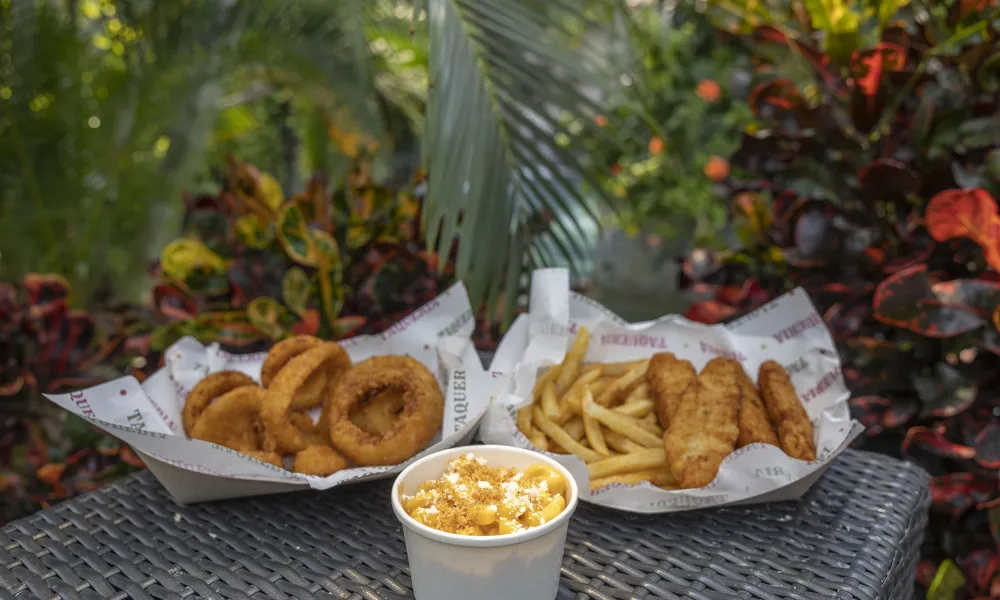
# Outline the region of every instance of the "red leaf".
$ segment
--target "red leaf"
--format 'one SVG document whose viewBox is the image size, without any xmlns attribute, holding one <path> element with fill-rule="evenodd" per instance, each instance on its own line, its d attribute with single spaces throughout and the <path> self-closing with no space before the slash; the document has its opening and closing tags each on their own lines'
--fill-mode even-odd
<svg viewBox="0 0 1000 600">
<path fill-rule="evenodd" d="M 996 483 L 986 478 L 980 478 L 971 473 L 952 473 L 932 478 L 930 485 L 932 504 L 938 507 L 943 506 L 949 508 L 953 518 L 957 518 L 967 510 L 993 498 L 996 493 Z"/>
<path fill-rule="evenodd" d="M 856 85 L 868 96 L 873 96 L 877 93 L 883 74 L 887 72 L 899 71 L 903 69 L 906 63 L 906 52 L 902 47 L 896 44 L 881 42 L 873 48 L 862 52 L 856 52 L 852 59 L 851 69 Z"/>
<path fill-rule="evenodd" d="M 319 329 L 320 323 L 320 318 L 319 311 L 315 309 L 307 309 L 301 316 L 300 320 L 295 323 L 291 329 L 291 333 L 298 335 L 306 335 L 315 336 Z"/>
<path fill-rule="evenodd" d="M 911 427 L 901 445 L 901 451 L 903 455 L 908 454 L 913 446 L 938 456 L 956 459 L 971 459 L 975 457 L 975 448 L 954 443 L 947 439 L 942 431 L 920 426 L 921 427 Z"/>
<path fill-rule="evenodd" d="M 792 110 L 804 104 L 799 91 L 789 79 L 779 78 L 756 86 L 751 92 L 748 99 L 748 104 L 757 116 L 761 116 L 765 113 L 769 112 L 768 107 L 774 107 L 780 110 Z"/>
<path fill-rule="evenodd" d="M 984 319 L 989 319 L 1000 304 L 1000 283 L 975 279 L 963 279 L 936 283 L 931 286 L 932 291 L 938 301 L 947 306 L 958 307 L 977 314 Z"/>
<path fill-rule="evenodd" d="M 964 309 L 945 305 L 934 293 L 927 275 L 927 265 L 920 264 L 895 273 L 884 280 L 875 291 L 873 306 L 876 318 L 883 323 L 910 330 L 931 338 L 946 338 L 977 329 L 983 325 L 984 320 L 976 314 Z"/>
<path fill-rule="evenodd" d="M 42 466 L 36 471 L 36 476 L 39 480 L 48 485 L 53 486 L 57 485 L 61 476 L 65 470 L 66 465 L 62 463 L 50 463 Z"/>
<path fill-rule="evenodd" d="M 1000 469 L 1000 425 L 992 423 L 980 431 L 976 438 L 974 444 L 976 452 L 976 462 L 989 469 Z"/>
<path fill-rule="evenodd" d="M 684 314 L 685 317 L 693 321 L 708 324 L 716 324 L 737 313 L 737 309 L 731 306 L 715 300 L 706 300 L 693 304 Z"/>
<path fill-rule="evenodd" d="M 939 193 L 932 198 L 928 204 L 925 215 L 926 226 L 931 236 L 938 241 L 944 241 L 958 237 L 967 237 L 983 245 L 987 245 L 990 226 L 997 213 L 997 204 L 988 191 L 978 188 L 949 190 Z"/>
</svg>

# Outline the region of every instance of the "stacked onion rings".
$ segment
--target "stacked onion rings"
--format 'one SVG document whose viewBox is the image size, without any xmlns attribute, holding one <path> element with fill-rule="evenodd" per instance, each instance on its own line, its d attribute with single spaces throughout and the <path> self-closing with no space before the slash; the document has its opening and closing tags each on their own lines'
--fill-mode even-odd
<svg viewBox="0 0 1000 600">
<path fill-rule="evenodd" d="M 278 343 L 270 350 L 261 368 L 262 387 L 245 374 L 234 371 L 217 372 L 204 377 L 189 394 L 181 415 L 187 435 L 237 450 L 260 461 L 308 475 L 325 477 L 350 466 L 393 465 L 404 461 L 426 447 L 441 428 L 444 400 L 434 375 L 419 361 L 406 356 L 375 356 L 353 366 L 347 352 L 337 344 L 309 336 L 296 336 Z M 320 407 L 318 423 L 306 412 Z"/>
</svg>

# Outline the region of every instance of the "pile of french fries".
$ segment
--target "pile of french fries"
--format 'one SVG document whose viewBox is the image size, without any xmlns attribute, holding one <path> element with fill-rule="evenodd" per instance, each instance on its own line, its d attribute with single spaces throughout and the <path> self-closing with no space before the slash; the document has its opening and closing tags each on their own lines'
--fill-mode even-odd
<svg viewBox="0 0 1000 600">
<path fill-rule="evenodd" d="M 534 387 L 532 404 L 519 410 L 517 420 L 520 431 L 540 450 L 577 456 L 587 463 L 590 474 L 592 491 L 613 483 L 633 485 L 646 481 L 665 489 L 677 489 L 677 485 L 667 465 L 663 439 L 663 431 L 656 414 L 655 405 L 645 378 L 649 360 L 627 362 L 583 364 L 591 335 L 582 327 L 562 363 L 552 367 L 539 376 Z"/>
</svg>

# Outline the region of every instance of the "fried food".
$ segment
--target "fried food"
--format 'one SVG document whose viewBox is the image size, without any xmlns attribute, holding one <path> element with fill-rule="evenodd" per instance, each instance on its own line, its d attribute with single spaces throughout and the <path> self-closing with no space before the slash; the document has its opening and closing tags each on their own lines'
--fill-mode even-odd
<svg viewBox="0 0 1000 600">
<path fill-rule="evenodd" d="M 740 364 L 732 359 L 715 358 L 708 363 L 693 385 L 688 386 L 674 415 L 669 428 L 663 438 L 667 461 L 674 476 L 681 488 L 699 488 L 708 485 L 715 477 L 722 462 L 734 449 L 739 433 L 738 419 L 742 394 L 739 385 Z"/>
<path fill-rule="evenodd" d="M 199 381 L 188 395 L 182 410 L 182 420 L 185 431 L 190 436 L 197 420 L 204 410 L 217 398 L 237 388 L 245 386 L 257 386 L 256 382 L 248 376 L 237 371 L 221 371 L 208 375 Z"/>
<path fill-rule="evenodd" d="M 311 417 L 306 412 L 291 412 L 288 416 L 291 423 L 302 435 L 309 445 L 322 445 L 331 446 L 327 431 L 321 429 L 318 424 L 314 423 Z"/>
<path fill-rule="evenodd" d="M 761 364 L 758 376 L 758 384 L 770 418 L 775 423 L 781 446 L 785 453 L 794 458 L 809 461 L 816 460 L 816 450 L 813 438 L 813 427 L 784 367 L 774 361 L 768 360 Z"/>
<path fill-rule="evenodd" d="M 332 388 L 330 384 L 351 366 L 351 360 L 346 351 L 337 346 L 340 351 L 326 363 L 327 368 L 312 372 L 295 392 L 291 406 L 292 410 L 304 410 L 322 405 L 325 391 Z M 272 380 L 290 360 L 309 350 L 317 347 L 325 342 L 313 336 L 301 335 L 281 341 L 271 348 L 261 368 L 261 380 L 264 387 L 270 387 Z"/>
<path fill-rule="evenodd" d="M 356 365 L 340 378 L 328 403 L 330 437 L 335 447 L 356 464 L 365 466 L 376 465 L 395 465 L 408 459 L 424 448 L 439 430 L 443 419 L 444 401 L 439 385 L 431 372 L 420 362 L 409 357 L 373 357 Z M 358 427 L 350 418 L 351 409 L 365 399 L 385 390 L 395 390 L 403 395 L 404 406 L 391 427 L 380 435 L 367 433 Z"/>
<path fill-rule="evenodd" d="M 697 379 L 697 372 L 689 361 L 677 359 L 672 353 L 657 353 L 651 358 L 646 374 L 646 379 L 656 404 L 656 412 L 662 428 L 667 429 L 680 404 L 683 393 Z"/>
<path fill-rule="evenodd" d="M 363 399 L 351 408 L 349 412 L 349 419 L 360 429 L 366 433 L 378 436 L 383 434 L 393 426 L 404 406 L 403 394 L 399 390 L 389 389 L 377 393 L 372 397 Z"/>
<path fill-rule="evenodd" d="M 261 421 L 264 430 L 263 449 L 267 451 L 277 451 L 281 453 L 295 453 L 305 449 L 309 442 L 299 429 L 289 419 L 288 414 L 294 400 L 295 395 L 312 373 L 318 370 L 326 369 L 332 372 L 338 372 L 342 367 L 344 350 L 333 342 L 324 342 L 291 359 L 272 379 L 267 390 L 267 396 L 261 407 Z M 334 378 L 328 380 L 328 387 L 332 386 Z M 344 379 L 340 376 L 336 381 Z"/>
<path fill-rule="evenodd" d="M 255 451 L 260 450 L 259 419 L 259 411 L 266 394 L 263 388 L 254 385 L 238 387 L 224 394 L 205 408 L 195 423 L 190 434 L 192 438 L 222 445 L 241 452 Z"/>
<path fill-rule="evenodd" d="M 347 467 L 348 463 L 344 457 L 327 445 L 311 445 L 296 454 L 294 460 L 292 468 L 293 472 L 322 477 L 328 476 Z"/>
<path fill-rule="evenodd" d="M 740 448 L 752 443 L 766 443 L 780 448 L 779 441 L 761 398 L 760 394 L 752 381 L 741 368 L 739 382 L 742 394 L 741 407 L 739 419 L 740 434 L 737 440 L 737 447 Z"/>
<path fill-rule="evenodd" d="M 246 451 L 245 454 L 256 459 L 284 469 L 285 467 L 281 455 L 273 452 L 257 451 Z"/>
</svg>

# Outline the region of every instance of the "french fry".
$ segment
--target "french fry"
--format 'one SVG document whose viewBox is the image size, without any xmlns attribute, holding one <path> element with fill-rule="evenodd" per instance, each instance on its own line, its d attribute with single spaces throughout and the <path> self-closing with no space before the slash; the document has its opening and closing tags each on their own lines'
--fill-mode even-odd
<svg viewBox="0 0 1000 600">
<path fill-rule="evenodd" d="M 611 451 L 609 450 L 601 431 L 601 424 L 586 414 L 582 414 L 582 419 L 587 440 L 593 449 L 602 455 L 607 457 L 612 455 Z"/>
<path fill-rule="evenodd" d="M 558 418 L 561 412 L 555 390 L 555 385 L 553 382 L 549 382 L 545 387 L 542 393 L 541 402 L 542 409 L 547 417 L 551 419 L 555 419 Z"/>
<path fill-rule="evenodd" d="M 647 425 L 649 430 L 659 434 L 663 434 L 663 430 L 659 423 L 657 416 L 651 413 L 646 415 L 642 419 Z"/>
<path fill-rule="evenodd" d="M 645 364 L 633 365 L 628 372 L 621 376 L 601 391 L 600 395 L 596 396 L 595 401 L 602 406 L 610 406 L 614 400 L 635 382 L 643 380 L 645 376 Z"/>
<path fill-rule="evenodd" d="M 586 328 L 581 327 L 578 332 L 577 336 L 563 360 L 561 371 L 556 379 L 556 385 L 557 391 L 561 393 L 568 389 L 579 374 L 580 365 L 589 347 L 590 335 Z"/>
<path fill-rule="evenodd" d="M 553 381 L 559 374 L 561 369 L 561 365 L 554 365 L 546 370 L 541 376 L 537 378 L 533 390 L 533 398 L 536 403 L 540 401 L 542 393 L 548 383 Z"/>
<path fill-rule="evenodd" d="M 605 428 L 603 432 L 604 438 L 609 447 L 619 453 L 625 454 L 644 451 L 645 447 L 614 431 Z"/>
<path fill-rule="evenodd" d="M 556 445 L 552 445 L 552 447 L 548 450 L 551 452 L 557 454 L 570 454 L 570 452 L 569 452 L 560 446 Z"/>
<path fill-rule="evenodd" d="M 574 416 L 562 426 L 567 433 L 576 440 L 579 441 L 583 439 L 585 435 L 584 423 L 581 416 Z"/>
<path fill-rule="evenodd" d="M 588 462 L 588 467 L 591 479 L 600 479 L 609 476 L 656 468 L 665 468 L 666 462 L 666 453 L 663 447 L 647 449 L 641 452 L 632 453 L 603 459 L 598 461 Z"/>
<path fill-rule="evenodd" d="M 597 404 L 587 391 L 584 396 L 583 403 L 584 414 L 588 415 L 599 421 L 609 429 L 617 432 L 647 448 L 663 448 L 663 442 L 660 436 L 646 428 L 648 424 L 644 421 L 620 414 Z M 535 418 L 537 422 L 537 412 Z"/>
<path fill-rule="evenodd" d="M 615 363 L 596 363 L 601 365 L 602 374 L 608 376 L 620 376 L 630 371 L 637 366 L 643 366 L 643 369 L 648 364 L 648 360 L 638 360 L 634 361 L 631 361 Z"/>
<path fill-rule="evenodd" d="M 629 393 L 624 402 L 626 404 L 645 401 L 647 400 L 652 401 L 652 396 L 648 384 L 644 381 L 643 381 Z"/>
<path fill-rule="evenodd" d="M 596 490 L 612 483 L 619 483 L 627 485 L 637 485 L 643 482 L 647 482 L 659 487 L 668 486 L 676 486 L 676 481 L 667 468 L 660 468 L 658 469 L 650 469 L 617 475 L 613 475 L 597 479 L 591 479 L 590 485 L 592 490 Z"/>
<path fill-rule="evenodd" d="M 529 433 L 534 429 L 532 425 L 532 406 L 528 405 L 518 410 L 517 415 L 517 426 L 525 435 L 530 437 Z"/>
<path fill-rule="evenodd" d="M 643 400 L 624 404 L 611 409 L 615 412 L 637 418 L 644 418 L 653 413 L 654 405 L 653 400 Z"/>
<path fill-rule="evenodd" d="M 583 374 L 576 380 L 568 391 L 563 396 L 561 400 L 563 406 L 567 409 L 563 414 L 567 412 L 571 414 L 582 414 L 580 399 L 583 389 L 592 385 L 595 380 L 600 376 L 600 370 L 591 370 Z"/>
<path fill-rule="evenodd" d="M 533 427 L 530 434 L 526 434 L 526 435 L 534 446 L 541 451 L 548 451 L 549 447 L 548 440 L 543 432 Z"/>
<path fill-rule="evenodd" d="M 587 448 L 574 439 L 568 433 L 546 417 L 539 407 L 535 407 L 533 416 L 534 424 L 552 440 L 556 444 L 563 447 L 571 453 L 576 455 L 588 463 L 598 461 L 604 459 L 602 455 L 591 449 Z"/>
</svg>

